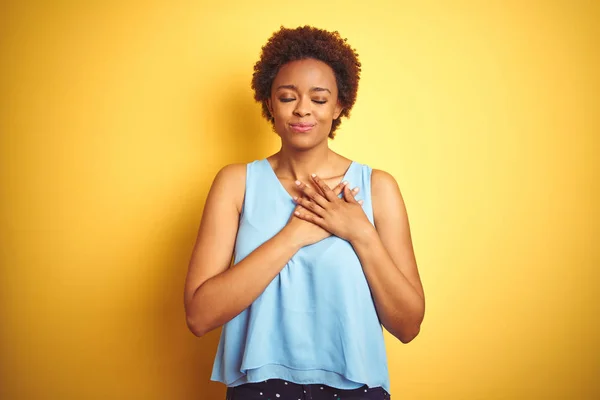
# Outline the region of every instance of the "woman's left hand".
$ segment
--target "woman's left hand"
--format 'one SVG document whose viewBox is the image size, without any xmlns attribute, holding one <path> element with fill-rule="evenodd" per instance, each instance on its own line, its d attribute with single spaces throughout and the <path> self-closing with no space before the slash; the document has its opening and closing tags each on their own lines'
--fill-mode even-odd
<svg viewBox="0 0 600 400">
<path fill-rule="evenodd" d="M 296 217 L 313 223 L 328 231 L 334 235 L 351 242 L 374 228 L 368 219 L 359 202 L 355 199 L 353 194 L 346 183 L 343 189 L 343 198 L 339 198 L 316 174 L 312 179 L 322 193 L 299 181 L 296 181 L 298 188 L 304 193 L 305 197 L 294 198 L 297 204 L 311 211 L 314 214 L 304 213 L 300 211 L 295 212 Z"/>
</svg>

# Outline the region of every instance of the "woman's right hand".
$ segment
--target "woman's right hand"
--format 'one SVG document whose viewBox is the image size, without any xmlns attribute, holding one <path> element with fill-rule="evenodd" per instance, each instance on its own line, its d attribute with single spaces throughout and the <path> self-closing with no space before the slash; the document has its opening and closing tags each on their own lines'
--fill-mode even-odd
<svg viewBox="0 0 600 400">
<path fill-rule="evenodd" d="M 299 204 L 294 210 L 287 224 L 282 231 L 290 235 L 291 239 L 300 247 L 311 245 L 331 236 L 331 233 L 324 229 L 310 222 L 300 219 L 293 214 L 297 211 L 304 213 L 312 213 L 311 211 L 306 209 Z M 336 196 L 341 194 L 345 185 L 342 182 L 336 186 L 333 190 Z M 355 197 L 358 193 L 359 189 L 357 187 L 352 190 L 352 193 Z M 362 200 L 358 202 L 362 205 Z"/>
</svg>

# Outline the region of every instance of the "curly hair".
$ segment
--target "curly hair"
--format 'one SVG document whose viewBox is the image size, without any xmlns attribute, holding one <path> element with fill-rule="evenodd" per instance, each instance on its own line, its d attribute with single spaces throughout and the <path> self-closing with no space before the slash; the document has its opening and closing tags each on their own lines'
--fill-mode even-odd
<svg viewBox="0 0 600 400">
<path fill-rule="evenodd" d="M 348 45 L 347 39 L 343 39 L 337 31 L 331 32 L 313 27 L 307 26 L 290 29 L 281 26 L 280 30 L 274 33 L 263 47 L 259 61 L 254 66 L 254 71 L 251 85 L 254 92 L 254 99 L 262 104 L 262 115 L 274 125 L 274 119 L 270 114 L 266 102 L 270 97 L 272 84 L 280 68 L 288 62 L 312 58 L 326 63 L 333 69 L 338 89 L 338 100 L 343 109 L 340 116 L 348 117 L 356 99 L 361 68 L 357 52 Z M 335 131 L 341 123 L 341 118 L 333 120 L 329 137 L 333 139 L 335 135 Z"/>
</svg>

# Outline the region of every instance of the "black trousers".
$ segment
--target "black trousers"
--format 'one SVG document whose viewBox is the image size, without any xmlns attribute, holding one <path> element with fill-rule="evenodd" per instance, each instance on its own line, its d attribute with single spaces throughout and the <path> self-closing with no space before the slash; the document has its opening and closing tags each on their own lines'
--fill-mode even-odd
<svg viewBox="0 0 600 400">
<path fill-rule="evenodd" d="M 318 384 L 311 384 L 305 385 L 297 384 L 278 379 L 270 379 L 263 382 L 243 384 L 235 387 L 228 387 L 226 400 L 391 400 L 390 394 L 381 387 L 368 388 L 366 385 L 357 389 L 348 390 L 334 388 L 326 385 Z"/>
</svg>

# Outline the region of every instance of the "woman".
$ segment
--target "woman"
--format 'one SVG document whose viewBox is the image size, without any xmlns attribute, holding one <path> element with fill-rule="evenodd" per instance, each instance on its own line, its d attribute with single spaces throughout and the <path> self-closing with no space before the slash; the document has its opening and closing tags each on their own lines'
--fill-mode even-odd
<svg viewBox="0 0 600 400">
<path fill-rule="evenodd" d="M 209 193 L 186 280 L 185 305 L 189 329 L 198 337 L 223 325 L 212 378 L 228 385 L 227 399 L 389 399 L 389 377 L 381 324 L 402 342 L 408 343 L 418 334 L 424 314 L 424 295 L 413 252 L 405 206 L 394 178 L 387 173 L 359 164 L 333 152 L 327 145 L 344 117 L 348 117 L 356 98 L 360 69 L 357 53 L 338 34 L 310 27 L 282 29 L 269 38 L 254 69 L 252 84 L 256 100 L 262 104 L 263 113 L 281 139 L 281 151 L 263 160 L 227 166 L 218 173 Z M 229 268 L 234 254 L 234 266 Z"/>
</svg>

